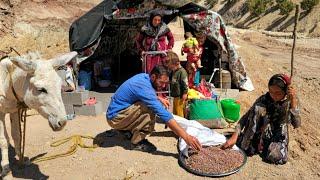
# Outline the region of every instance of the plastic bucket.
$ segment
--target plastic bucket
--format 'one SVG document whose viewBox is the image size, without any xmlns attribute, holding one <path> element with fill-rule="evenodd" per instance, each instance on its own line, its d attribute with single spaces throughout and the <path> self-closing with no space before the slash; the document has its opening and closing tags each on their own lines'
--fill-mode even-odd
<svg viewBox="0 0 320 180">
<path fill-rule="evenodd" d="M 223 70 L 221 71 L 222 73 L 222 88 L 229 89 L 231 89 L 231 73 L 227 70 Z M 215 87 L 220 88 L 221 88 L 220 85 L 221 80 L 220 79 L 220 71 L 218 70 L 214 75 L 214 83 Z"/>
<path fill-rule="evenodd" d="M 85 87 L 85 90 L 90 90 L 91 88 L 91 82 L 92 72 L 80 71 L 79 74 L 78 80 L 79 86 L 81 86 Z"/>
<path fill-rule="evenodd" d="M 238 121 L 240 117 L 240 104 L 239 104 L 233 99 L 224 99 L 222 100 L 221 101 L 221 105 L 224 115 L 224 117 L 228 120 L 226 121 L 234 122 Z"/>
</svg>

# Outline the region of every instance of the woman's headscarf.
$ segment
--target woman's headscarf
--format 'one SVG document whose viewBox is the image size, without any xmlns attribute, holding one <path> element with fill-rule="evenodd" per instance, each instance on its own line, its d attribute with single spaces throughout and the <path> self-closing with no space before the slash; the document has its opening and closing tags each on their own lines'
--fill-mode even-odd
<svg viewBox="0 0 320 180">
<path fill-rule="evenodd" d="M 266 95 L 265 103 L 269 118 L 271 119 L 269 120 L 276 120 L 278 121 L 273 123 L 280 123 L 286 122 L 287 119 L 286 114 L 286 108 L 290 102 L 286 100 L 284 101 L 274 102 L 274 101 L 270 95 L 269 91 Z M 287 89 L 290 84 L 291 84 L 291 80 L 290 77 L 284 74 L 274 74 L 270 79 L 268 85 L 269 87 L 274 85 L 279 87 L 280 89 L 286 93 L 287 93 Z"/>
<path fill-rule="evenodd" d="M 161 22 L 159 26 L 163 23 L 163 16 L 160 11 L 156 10 L 158 11 L 153 11 L 150 15 L 149 20 L 149 24 L 153 27 L 155 28 L 152 23 L 152 22 L 154 18 L 154 17 L 159 16 L 161 17 Z"/>
<path fill-rule="evenodd" d="M 163 18 L 162 13 L 158 10 L 156 10 L 151 13 L 148 21 L 146 25 L 145 25 L 141 28 L 141 32 L 142 32 L 148 35 L 149 36 L 156 37 L 158 34 L 158 37 L 170 31 L 170 30 L 167 26 L 163 21 Z M 160 22 L 159 26 L 155 27 L 152 25 L 152 21 L 155 16 L 160 16 L 161 18 L 161 24 Z"/>
<path fill-rule="evenodd" d="M 282 91 L 287 92 L 287 89 L 288 87 L 291 83 L 291 78 L 285 74 L 276 74 L 272 76 L 269 81 L 268 85 L 269 87 L 274 85 L 279 87 Z"/>
</svg>

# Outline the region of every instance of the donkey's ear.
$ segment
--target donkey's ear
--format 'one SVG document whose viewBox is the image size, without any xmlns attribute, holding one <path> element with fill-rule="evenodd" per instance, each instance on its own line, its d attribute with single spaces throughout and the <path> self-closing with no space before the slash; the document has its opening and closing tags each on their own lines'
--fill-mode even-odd
<svg viewBox="0 0 320 180">
<path fill-rule="evenodd" d="M 57 68 L 66 64 L 70 61 L 75 57 L 76 57 L 77 53 L 76 51 L 71 51 L 73 52 L 67 53 L 65 54 L 55 58 L 49 60 L 53 67 L 56 68 Z"/>
<path fill-rule="evenodd" d="M 33 73 L 35 70 L 37 66 L 38 65 L 34 62 L 29 60 L 26 60 L 25 58 L 17 56 L 18 57 L 14 57 L 10 58 L 10 59 L 12 63 L 20 68 L 25 71 L 29 73 Z"/>
</svg>

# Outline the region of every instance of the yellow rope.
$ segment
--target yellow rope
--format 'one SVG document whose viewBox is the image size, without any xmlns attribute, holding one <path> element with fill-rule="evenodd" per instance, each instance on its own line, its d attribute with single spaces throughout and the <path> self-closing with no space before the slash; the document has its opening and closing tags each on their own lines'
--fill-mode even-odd
<svg viewBox="0 0 320 180">
<path fill-rule="evenodd" d="M 94 144 L 93 146 L 89 146 L 84 144 L 83 139 L 94 139 L 94 138 L 90 136 L 78 135 L 74 135 L 67 138 L 61 139 L 54 142 L 49 146 L 53 147 L 57 147 L 70 141 L 74 143 L 70 146 L 68 151 L 64 153 L 57 154 L 50 156 L 46 157 L 42 157 L 34 159 L 32 162 L 40 162 L 54 159 L 62 157 L 64 157 L 72 155 L 77 151 L 77 147 L 86 148 L 90 150 L 94 150 L 93 149 L 98 147 L 98 145 Z"/>
</svg>

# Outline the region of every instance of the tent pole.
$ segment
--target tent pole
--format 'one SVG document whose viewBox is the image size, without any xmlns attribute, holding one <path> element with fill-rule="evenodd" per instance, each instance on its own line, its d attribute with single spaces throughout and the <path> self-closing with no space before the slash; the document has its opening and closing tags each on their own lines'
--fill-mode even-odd
<svg viewBox="0 0 320 180">
<path fill-rule="evenodd" d="M 78 65 L 79 66 L 77 62 L 77 57 L 72 60 L 72 65 L 73 71 L 75 78 L 74 76 L 75 86 L 75 90 L 78 90 L 79 88 L 78 77 L 79 73 L 78 74 L 79 70 L 79 69 Z"/>
<path fill-rule="evenodd" d="M 290 73 L 291 78 L 293 78 L 294 64 L 294 52 L 296 44 L 297 34 L 297 27 L 300 14 L 300 7 L 298 3 L 296 6 L 295 17 L 295 21 L 293 33 L 293 43 L 291 55 L 291 75 Z"/>
<path fill-rule="evenodd" d="M 222 83 L 223 85 L 222 80 L 223 82 L 222 77 L 222 66 L 221 57 L 219 57 L 219 72 L 220 86 L 221 92 L 223 92 L 223 90 Z"/>
</svg>

